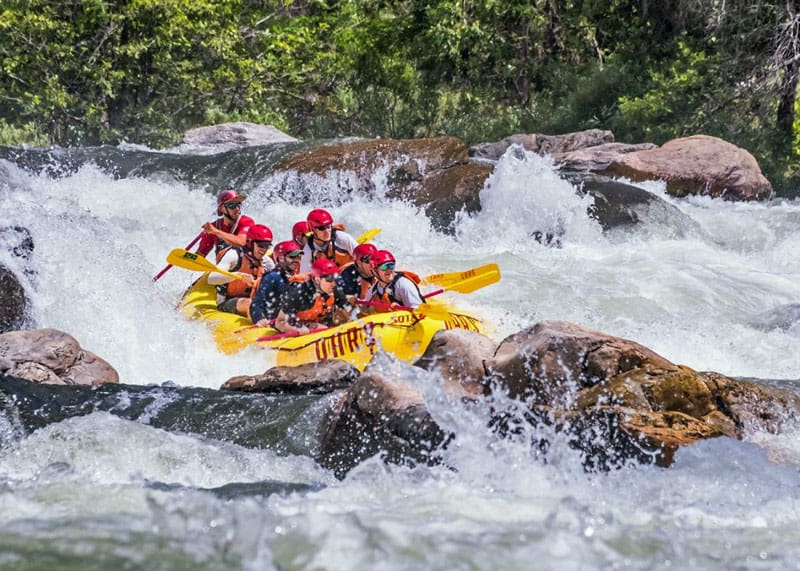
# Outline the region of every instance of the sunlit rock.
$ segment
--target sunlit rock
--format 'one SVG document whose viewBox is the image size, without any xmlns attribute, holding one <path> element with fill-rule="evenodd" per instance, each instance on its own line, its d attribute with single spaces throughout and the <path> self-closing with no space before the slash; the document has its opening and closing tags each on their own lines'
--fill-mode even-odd
<svg viewBox="0 0 800 571">
<path fill-rule="evenodd" d="M 108 383 L 115 383 L 119 382 L 119 376 L 115 369 L 106 361 L 97 355 L 89 351 L 82 349 L 79 353 L 77 359 L 72 365 L 61 377 L 65 384 L 76 385 L 96 385 Z"/>
<path fill-rule="evenodd" d="M 492 169 L 488 166 L 469 163 L 466 144 L 453 136 L 410 140 L 374 139 L 336 142 L 331 144 L 311 146 L 290 154 L 275 165 L 275 170 L 294 172 L 301 176 L 329 177 L 334 173 L 342 194 L 358 193 L 368 196 L 375 194 L 377 181 L 384 183 L 387 198 L 406 200 L 424 209 L 435 227 L 445 230 L 452 224 L 455 214 L 463 209 L 470 213 L 480 209 L 479 194 Z M 288 191 L 294 192 L 299 183 L 294 179 L 287 179 Z M 381 173 L 380 179 L 375 179 L 376 173 Z"/>
<path fill-rule="evenodd" d="M 545 321 L 510 336 L 501 342 L 494 356 L 486 362 L 487 372 L 495 382 L 513 398 L 531 399 L 534 404 L 565 405 L 572 400 L 578 390 L 596 385 L 620 373 L 640 367 L 646 362 L 669 367 L 670 363 L 646 347 L 571 323 L 552 321 Z"/>
<path fill-rule="evenodd" d="M 763 175 L 755 158 L 747 151 L 721 139 L 704 135 L 695 135 L 670 141 L 658 148 L 629 153 L 618 157 L 604 170 L 605 174 L 627 177 L 633 181 L 654 180 L 666 180 L 667 192 L 675 196 L 697 194 L 734 200 L 761 200 L 769 198 L 772 194 L 771 184 Z"/>
<path fill-rule="evenodd" d="M 498 344 L 480 333 L 459 329 L 438 331 L 434 336 L 424 354 L 414 365 L 427 370 L 439 372 L 445 382 L 445 390 L 449 395 L 474 398 L 484 394 L 483 380 L 485 376 L 484 361 L 492 357 Z"/>
<path fill-rule="evenodd" d="M 732 379 L 714 372 L 698 372 L 688 367 L 674 364 L 639 344 L 566 322 L 543 322 L 509 337 L 501 343 L 493 359 L 487 360 L 486 367 L 495 391 L 525 401 L 530 411 L 526 421 L 551 426 L 569 436 L 571 445 L 584 453 L 587 467 L 607 469 L 631 461 L 669 465 L 677 448 L 702 439 L 721 436 L 744 438 L 752 431 L 778 432 L 786 426 L 793 426 L 800 417 L 800 395 L 775 387 Z M 496 426 L 500 431 L 511 430 L 511 422 L 501 414 Z"/>
<path fill-rule="evenodd" d="M 261 375 L 247 376 L 237 376 L 230 379 L 222 385 L 221 390 L 270 393 L 275 394 L 325 394 L 335 390 L 351 386 L 360 374 L 357 369 L 345 361 L 331 359 L 316 363 L 312 363 L 293 367 L 281 366 L 271 368 Z"/>
<path fill-rule="evenodd" d="M 202 146 L 219 145 L 228 148 L 262 145 L 277 143 L 294 142 L 298 140 L 286 134 L 271 125 L 263 125 L 246 122 L 231 122 L 222 124 L 202 127 L 189 130 L 184 133 L 182 143 L 188 145 L 198 145 Z"/>
<path fill-rule="evenodd" d="M 91 385 L 120 382 L 115 369 L 105 361 L 92 353 L 82 349 L 76 339 L 67 333 L 53 329 L 38 329 L 25 331 L 11 331 L 0 335 L 0 373 L 41 383 L 62 384 L 86 384 Z"/>
<path fill-rule="evenodd" d="M 495 161 L 499 159 L 509 147 L 515 144 L 520 145 L 527 150 L 540 155 L 553 155 L 614 142 L 614 136 L 612 132 L 607 130 L 591 129 L 583 131 L 558 135 L 526 134 L 513 135 L 493 143 L 480 143 L 469 148 L 469 155 L 474 158 Z"/>
<path fill-rule="evenodd" d="M 568 176 L 580 173 L 595 173 L 604 171 L 610 165 L 621 157 L 631 153 L 657 148 L 656 144 L 650 143 L 633 144 L 614 142 L 607 142 L 599 145 L 573 149 L 566 149 L 562 151 L 553 153 L 553 158 L 561 171 Z"/>
</svg>

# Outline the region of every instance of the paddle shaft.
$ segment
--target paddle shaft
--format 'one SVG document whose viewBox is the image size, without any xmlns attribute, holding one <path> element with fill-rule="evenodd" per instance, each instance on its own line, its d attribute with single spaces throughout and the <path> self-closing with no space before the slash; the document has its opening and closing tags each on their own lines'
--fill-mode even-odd
<svg viewBox="0 0 800 571">
<path fill-rule="evenodd" d="M 264 336 L 257 338 L 257 341 L 269 341 L 293 337 L 315 333 L 327 330 L 333 327 L 323 327 L 321 328 L 313 329 L 306 333 L 302 333 L 298 331 L 294 331 L 266 336 Z"/>
<path fill-rule="evenodd" d="M 231 272 L 221 269 L 201 255 L 182 249 L 173 249 L 167 257 L 167 261 L 173 265 L 192 271 L 213 272 L 219 273 L 239 280 L 244 279 L 242 275 Z"/>
<path fill-rule="evenodd" d="M 391 308 L 400 311 L 415 311 L 415 309 L 408 306 L 398 305 L 392 307 L 392 304 L 381 302 L 376 302 L 356 299 L 357 304 L 360 305 L 380 308 L 387 309 Z M 446 289 L 439 289 L 427 294 L 423 296 L 423 299 L 428 299 L 444 292 Z"/>
<path fill-rule="evenodd" d="M 159 273 L 154 276 L 153 281 L 158 281 L 167 271 L 173 267 L 173 264 L 169 264 L 163 268 Z M 183 249 L 188 250 L 194 246 L 201 238 L 203 234 L 203 232 L 200 233 Z"/>
</svg>

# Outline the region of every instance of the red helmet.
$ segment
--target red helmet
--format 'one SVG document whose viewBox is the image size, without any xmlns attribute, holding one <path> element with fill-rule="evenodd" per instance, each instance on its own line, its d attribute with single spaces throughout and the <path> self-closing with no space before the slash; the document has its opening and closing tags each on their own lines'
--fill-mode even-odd
<svg viewBox="0 0 800 571">
<path fill-rule="evenodd" d="M 307 222 L 310 230 L 311 229 L 321 226 L 329 225 L 333 223 L 333 219 L 330 213 L 323 209 L 314 209 L 307 215 Z"/>
<path fill-rule="evenodd" d="M 295 241 L 299 236 L 304 235 L 310 231 L 309 225 L 307 221 L 301 221 L 294 224 L 292 228 L 292 237 Z"/>
<path fill-rule="evenodd" d="M 338 273 L 338 266 L 334 261 L 324 258 L 319 258 L 312 263 L 312 271 L 316 276 L 321 277 L 330 275 L 334 275 Z"/>
<path fill-rule="evenodd" d="M 394 263 L 395 259 L 391 252 L 387 250 L 378 250 L 370 257 L 370 263 L 374 269 L 375 268 L 383 264 L 390 263 Z"/>
<path fill-rule="evenodd" d="M 248 243 L 254 241 L 267 241 L 271 242 L 273 239 L 273 235 L 271 231 L 267 226 L 259 224 L 254 225 L 249 227 L 247 231 L 247 239 Z"/>
<path fill-rule="evenodd" d="M 244 201 L 246 197 L 240 194 L 234 189 L 228 189 L 221 192 L 217 197 L 217 205 L 220 206 L 228 202 L 235 202 L 240 203 Z"/>
<path fill-rule="evenodd" d="M 377 248 L 373 244 L 367 243 L 365 244 L 358 244 L 353 251 L 353 255 L 356 260 L 366 257 L 372 256 L 377 252 Z"/>
<path fill-rule="evenodd" d="M 296 242 L 291 240 L 281 242 L 276 245 L 273 250 L 273 256 L 277 257 L 282 256 L 295 252 L 301 255 L 302 251 Z"/>
</svg>

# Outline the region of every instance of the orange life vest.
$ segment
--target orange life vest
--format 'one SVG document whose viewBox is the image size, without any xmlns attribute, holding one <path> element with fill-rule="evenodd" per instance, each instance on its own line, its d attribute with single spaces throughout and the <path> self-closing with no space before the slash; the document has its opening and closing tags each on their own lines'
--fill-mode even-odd
<svg viewBox="0 0 800 571">
<path fill-rule="evenodd" d="M 345 250 L 335 246 L 337 230 L 344 231 L 344 226 L 340 224 L 334 224 L 332 228 L 330 241 L 325 244 L 324 249 L 320 249 L 315 245 L 313 236 L 308 239 L 309 246 L 312 253 L 312 262 L 321 258 L 325 258 L 335 262 L 340 270 L 345 266 L 353 262 L 353 256 Z"/>
<path fill-rule="evenodd" d="M 216 286 L 218 293 L 227 299 L 234 298 L 252 298 L 258 286 L 263 270 L 263 265 L 250 254 L 245 252 L 239 248 L 234 248 L 238 255 L 237 263 L 228 271 L 247 273 L 253 276 L 255 283 L 253 287 L 248 287 L 243 280 L 234 280 L 228 283 Z M 217 253 L 217 263 L 219 263 L 224 256 L 232 247 L 229 246 Z"/>
<path fill-rule="evenodd" d="M 309 308 L 297 311 L 295 315 L 298 320 L 304 322 L 323 322 L 327 319 L 332 316 L 334 310 L 335 298 L 334 294 L 326 295 L 316 290 L 316 285 L 315 287 L 312 282 L 311 287 L 313 287 L 315 292 L 313 305 Z M 310 283 L 311 274 L 303 274 L 289 277 L 291 283 Z"/>
</svg>

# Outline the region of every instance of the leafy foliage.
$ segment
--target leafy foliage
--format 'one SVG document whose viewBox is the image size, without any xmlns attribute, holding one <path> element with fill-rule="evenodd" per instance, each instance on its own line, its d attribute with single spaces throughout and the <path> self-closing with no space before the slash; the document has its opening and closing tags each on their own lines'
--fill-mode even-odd
<svg viewBox="0 0 800 571">
<path fill-rule="evenodd" d="M 450 133 L 471 142 L 493 140 L 518 132 L 558 133 L 594 127 L 612 129 L 620 141 L 660 143 L 674 137 L 699 132 L 719 136 L 753 152 L 778 188 L 796 186 L 800 128 L 797 93 L 800 64 L 800 18 L 791 4 L 779 0 L 726 2 L 613 0 L 59 0 L 5 0 L 0 13 L 0 142 L 71 144 L 111 143 L 126 140 L 158 146 L 173 144 L 188 127 L 234 120 L 268 123 L 303 138 L 350 136 L 418 137 Z"/>
</svg>

